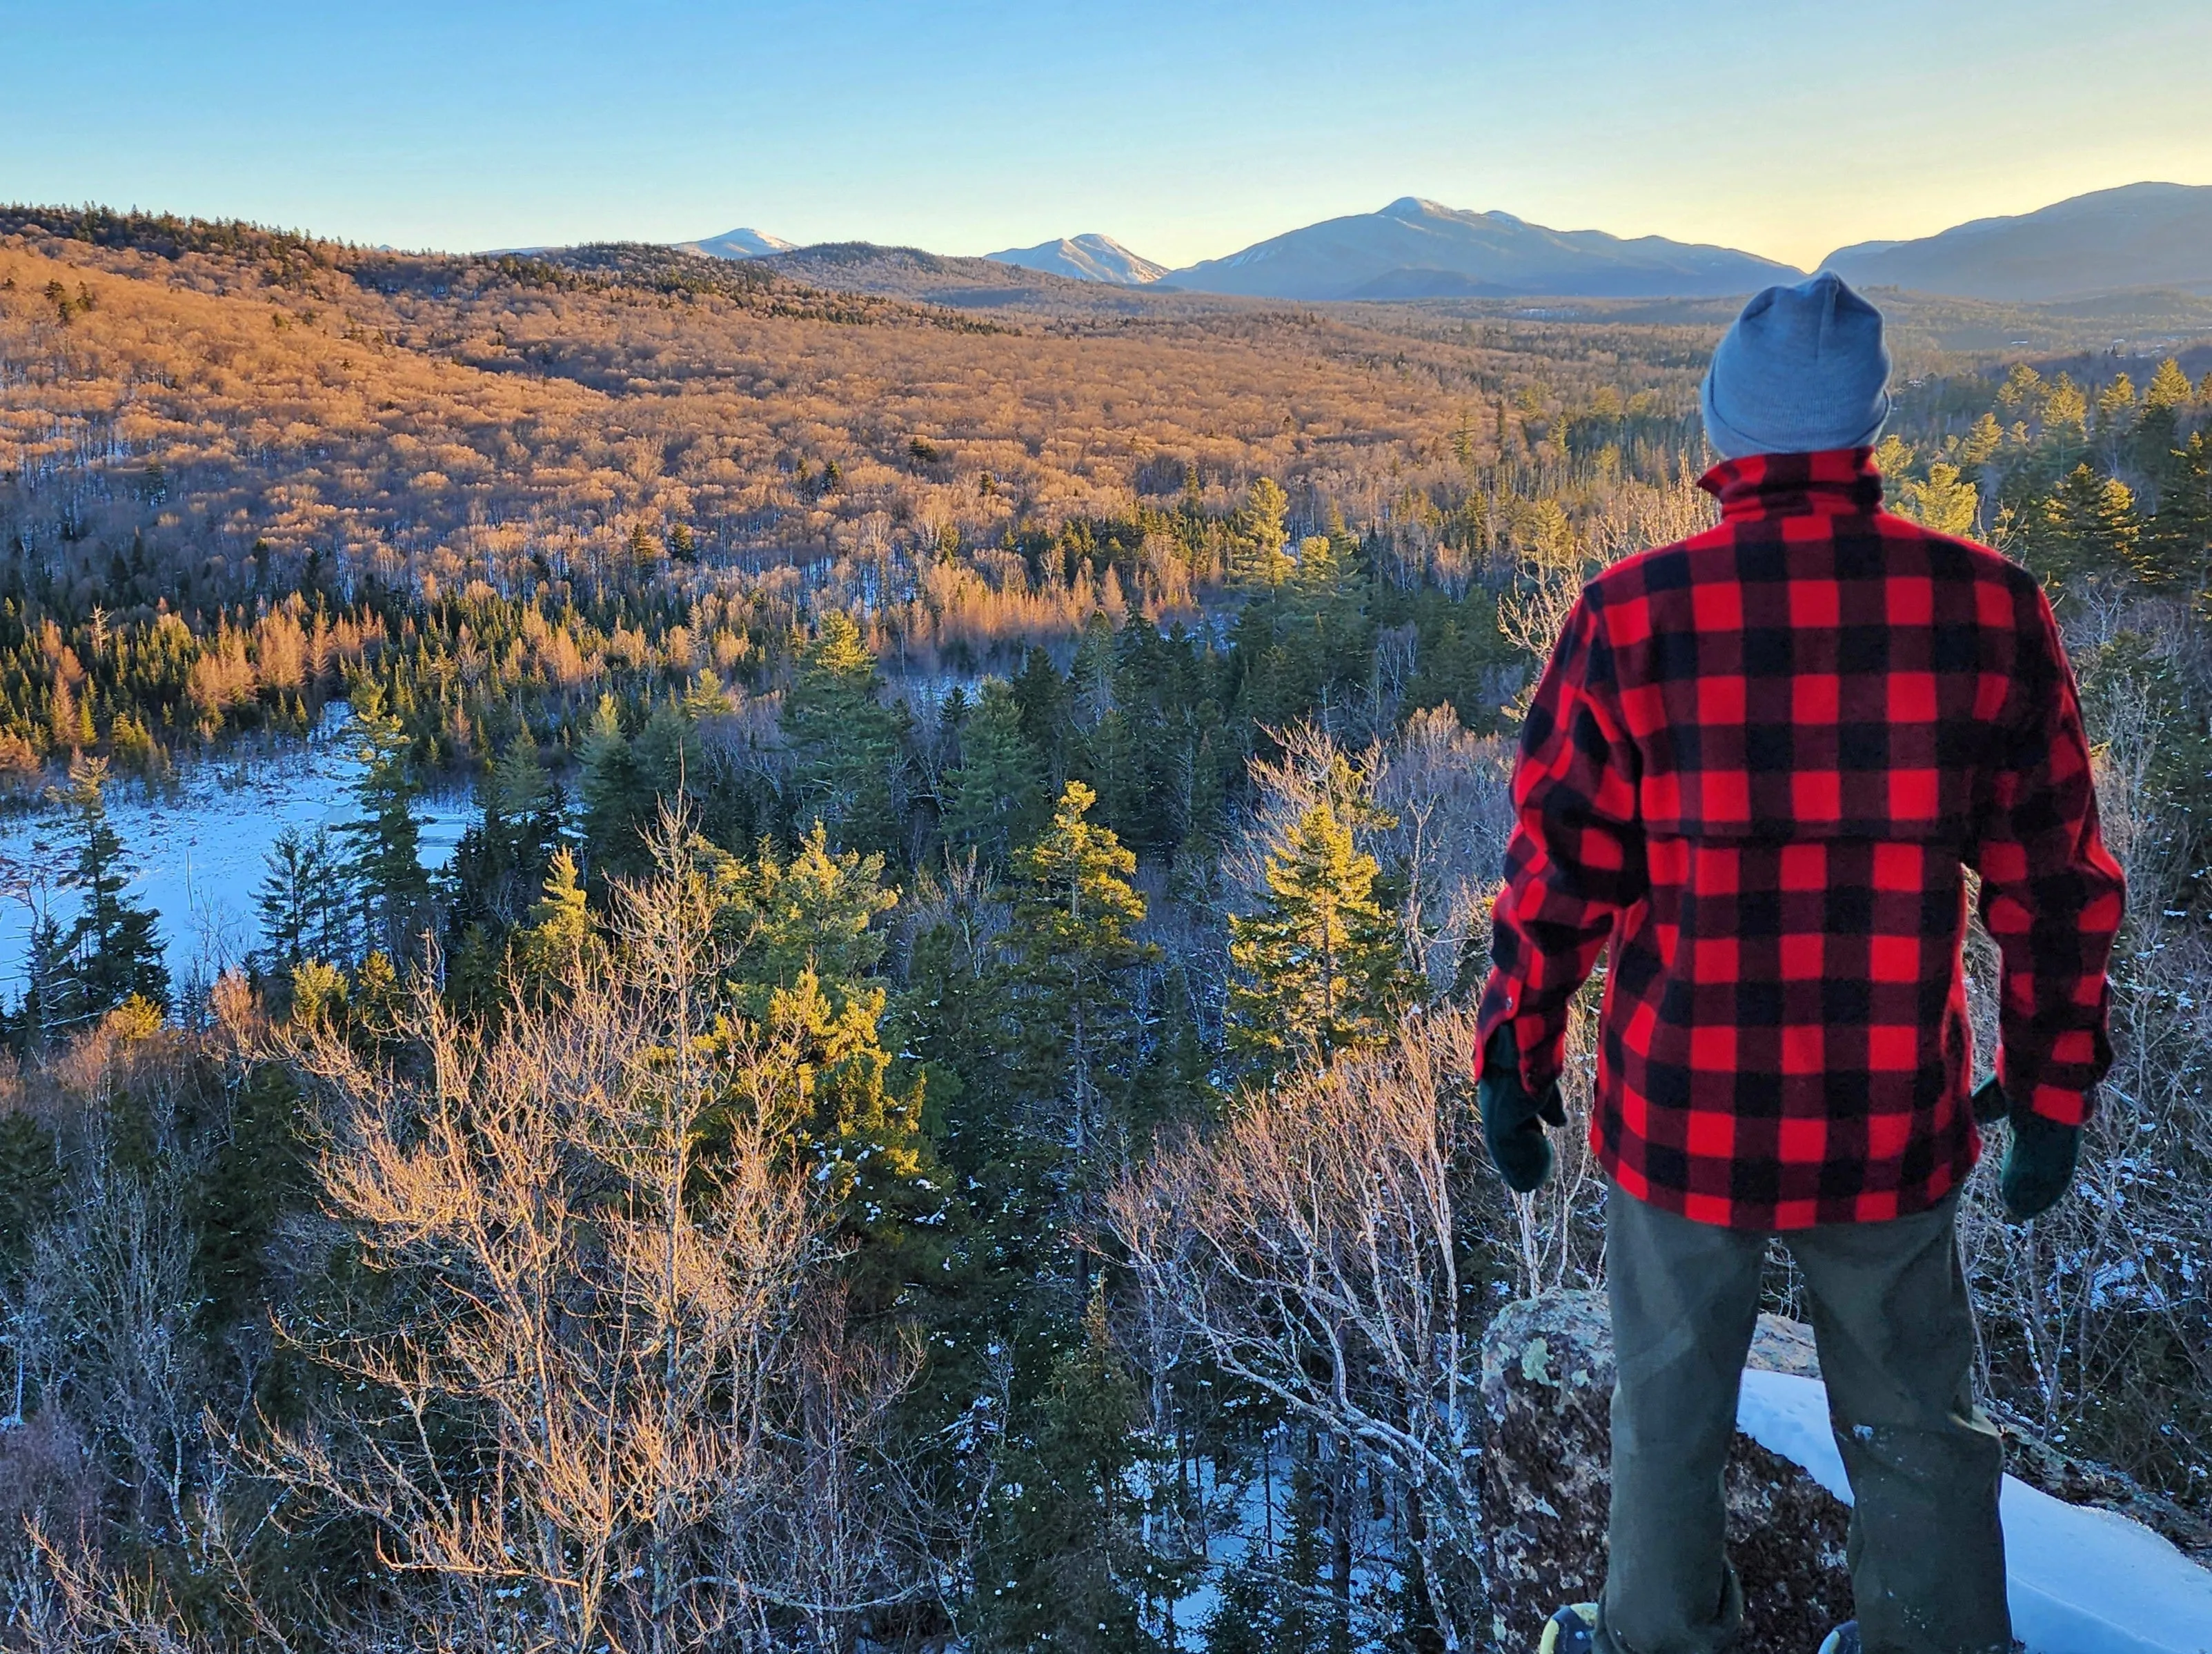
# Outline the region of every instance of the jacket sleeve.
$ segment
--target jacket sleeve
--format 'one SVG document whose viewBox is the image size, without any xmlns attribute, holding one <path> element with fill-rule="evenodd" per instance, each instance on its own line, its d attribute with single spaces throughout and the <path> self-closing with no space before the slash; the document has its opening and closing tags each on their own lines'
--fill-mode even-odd
<svg viewBox="0 0 2212 1654">
<path fill-rule="evenodd" d="M 1601 611 L 1586 591 L 1564 627 L 1524 721 L 1513 790 L 1516 820 L 1506 851 L 1504 884 L 1492 907 L 1492 969 L 1478 1012 L 1476 1070 L 1493 1031 L 1510 1024 L 1518 1047 L 1523 1084 L 1540 1096 L 1560 1073 L 1569 1001 L 1593 970 L 1618 914 L 1645 894 L 1647 874 L 1637 801 L 1638 758 L 1621 718 Z"/>
<path fill-rule="evenodd" d="M 2021 641 L 2006 756 L 1995 776 L 1979 826 L 1974 862 L 1981 876 L 1980 913 L 2001 954 L 1999 1080 L 2008 1102 L 2060 1124 L 2081 1125 L 2090 1114 L 2092 1089 L 2110 1067 L 2107 964 L 2124 911 L 2124 875 L 2101 841 L 2090 759 L 2074 681 L 2047 603 L 2038 590 L 2022 600 Z"/>
</svg>

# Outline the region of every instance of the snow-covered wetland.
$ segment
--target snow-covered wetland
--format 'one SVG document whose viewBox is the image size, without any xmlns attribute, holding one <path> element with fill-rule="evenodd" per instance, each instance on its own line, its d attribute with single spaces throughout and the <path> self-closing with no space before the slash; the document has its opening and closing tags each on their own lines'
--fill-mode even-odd
<svg viewBox="0 0 2212 1654">
<path fill-rule="evenodd" d="M 270 848 L 288 827 L 307 833 L 342 825 L 353 813 L 352 788 L 360 773 L 347 706 L 334 702 L 308 741 L 234 747 L 212 756 L 180 757 L 171 777 L 156 786 L 120 777 L 110 780 L 106 800 L 110 822 L 123 842 L 132 879 L 129 897 L 155 910 L 171 981 L 181 990 L 206 982 L 260 945 L 254 900 Z M 0 999 L 11 1003 L 24 991 L 32 932 L 41 912 L 67 929 L 79 898 L 70 884 L 76 848 L 67 811 L 51 806 L 0 818 Z M 422 862 L 429 869 L 444 867 L 477 810 L 464 791 L 427 794 L 418 801 Z"/>
</svg>

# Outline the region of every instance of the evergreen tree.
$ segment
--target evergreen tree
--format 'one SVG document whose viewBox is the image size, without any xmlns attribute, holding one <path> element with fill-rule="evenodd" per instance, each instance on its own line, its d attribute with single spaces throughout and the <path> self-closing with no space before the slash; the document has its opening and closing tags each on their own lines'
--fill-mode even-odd
<svg viewBox="0 0 2212 1654">
<path fill-rule="evenodd" d="M 1250 486 L 1240 531 L 1232 544 L 1229 573 L 1231 584 L 1247 593 L 1269 592 L 1279 587 L 1291 575 L 1293 566 L 1285 550 L 1288 543 L 1286 496 L 1277 483 L 1263 476 Z"/>
<path fill-rule="evenodd" d="M 2163 491 L 2173 474 L 2175 451 L 2181 446 L 2180 421 L 2192 398 L 2191 383 L 2175 359 L 2169 357 L 2160 363 L 2146 390 L 2142 410 L 2127 437 L 2127 457 L 2160 493 L 2160 509 L 2163 510 Z"/>
<path fill-rule="evenodd" d="M 887 994 L 880 985 L 847 985 L 828 989 L 810 967 L 790 987 L 770 989 L 765 1024 L 770 1046 L 787 1066 L 793 1114 L 814 1159 L 814 1179 L 820 1194 L 837 1213 L 841 1232 L 856 1250 L 848 1273 L 862 1308 L 871 1313 L 887 1310 L 903 1283 L 928 1276 L 939 1249 L 937 1229 L 945 1214 L 944 1179 L 922 1127 L 923 1086 L 918 1076 L 902 1086 L 890 1081 L 890 1057 L 879 1040 Z"/>
<path fill-rule="evenodd" d="M 994 679 L 984 684 L 977 705 L 961 729 L 961 764 L 947 776 L 942 826 L 947 842 L 960 848 L 973 848 L 994 867 L 1004 867 L 1016 846 L 1026 841 L 1043 812 L 1045 776 L 1042 757 L 1024 732 L 1021 710 L 1009 685 Z"/>
<path fill-rule="evenodd" d="M 518 939 L 516 964 L 524 982 L 540 988 L 579 979 L 599 945 L 597 927 L 589 911 L 574 855 L 565 848 L 554 851 L 538 901 L 532 909 Z"/>
<path fill-rule="evenodd" d="M 1340 1051 L 1373 1048 L 1386 1042 L 1415 988 L 1396 927 L 1374 897 L 1379 867 L 1372 856 L 1357 849 L 1349 824 L 1326 800 L 1316 803 L 1290 826 L 1265 860 L 1266 892 L 1257 914 L 1231 918 L 1231 956 L 1239 974 L 1230 988 L 1231 1043 L 1270 1074 L 1301 1060 L 1324 1060 Z"/>
<path fill-rule="evenodd" d="M 887 942 L 874 921 L 896 904 L 896 896 L 883 887 L 884 857 L 832 850 L 824 825 L 817 822 L 787 860 L 765 841 L 750 861 L 696 840 L 691 848 L 706 875 L 717 933 L 729 946 L 733 981 L 753 992 L 748 1004 L 757 1014 L 766 1003 L 766 990 L 791 988 L 808 972 L 838 994 L 853 993 L 882 958 Z"/>
<path fill-rule="evenodd" d="M 1202 1627 L 1202 1654 L 1273 1654 L 1285 1646 L 1276 1621 L 1275 1605 L 1268 1576 L 1255 1552 L 1249 1551 L 1225 1572 L 1218 1606 Z"/>
<path fill-rule="evenodd" d="M 370 948 L 397 958 L 410 955 L 428 919 L 431 881 L 421 864 L 419 826 L 413 810 L 418 789 L 412 774 L 410 739 L 400 720 L 374 692 L 358 696 L 355 710 L 356 757 L 362 769 L 353 787 L 356 815 L 338 830 L 352 845 L 349 870 L 361 896 Z"/>
<path fill-rule="evenodd" d="M 902 1282 L 925 1273 L 945 1208 L 942 1177 L 922 1127 L 923 1083 L 920 1075 L 894 1082 L 880 1038 L 887 990 L 870 976 L 887 946 L 875 922 L 897 899 L 883 887 L 881 855 L 833 852 L 818 823 L 787 861 L 766 843 L 750 862 L 696 839 L 690 849 L 713 908 L 714 930 L 728 948 L 728 993 L 745 1023 L 760 1030 L 787 1094 L 778 1101 L 814 1156 L 816 1185 L 837 1210 L 843 1232 L 858 1245 L 855 1286 L 870 1309 L 884 1308 Z"/>
<path fill-rule="evenodd" d="M 123 866 L 123 846 L 108 819 L 103 800 L 107 767 L 102 759 L 80 757 L 71 763 L 69 790 L 60 797 L 71 813 L 78 846 L 73 881 L 82 897 L 78 915 L 64 939 L 56 995 L 71 1021 L 94 1019 L 136 995 L 160 1007 L 167 1005 L 170 982 L 155 930 L 155 915 L 125 897 L 131 880 Z"/>
<path fill-rule="evenodd" d="M 1993 414 L 1985 411 L 1978 419 L 1961 442 L 1956 458 L 1963 473 L 1971 480 L 1978 479 L 1981 470 L 2002 450 L 2004 435 Z"/>
<path fill-rule="evenodd" d="M 1011 1442 L 1007 1472 L 989 1512 L 984 1553 L 978 1564 L 982 1645 L 988 1649 L 1069 1651 L 1071 1654 L 1149 1654 L 1157 1645 L 1143 1627 L 1141 1604 L 1166 1582 L 1155 1572 L 1143 1542 L 1141 1503 L 1131 1487 L 1144 1456 L 1137 1432 L 1139 1395 L 1111 1342 L 1100 1298 L 1090 1298 L 1078 1340 L 1054 1359 L 1042 1396 L 1026 1408 Z"/>
<path fill-rule="evenodd" d="M 1959 467 L 1942 460 L 1930 463 L 1926 480 L 1906 480 L 1899 489 L 1898 513 L 1941 534 L 1969 538 L 1976 530 L 1979 511 L 1979 493 L 1973 483 L 1964 479 Z"/>
<path fill-rule="evenodd" d="M 2138 556 L 2146 580 L 2191 592 L 2200 588 L 2212 563 L 2212 443 L 2199 431 L 2182 447 L 2172 453 L 2156 514 L 2144 525 Z"/>
<path fill-rule="evenodd" d="M 2117 479 L 2100 476 L 2085 463 L 2075 466 L 2047 499 L 2028 538 L 2028 562 L 2037 573 L 2056 587 L 2084 578 L 2110 578 L 2139 570 L 2137 554 L 2140 530 L 2130 491 Z"/>
<path fill-rule="evenodd" d="M 1043 648 L 1032 646 L 1025 654 L 1022 668 L 1010 685 L 1020 714 L 1023 733 L 1046 762 L 1048 787 L 1056 790 L 1066 779 L 1066 743 L 1070 718 L 1070 697 L 1066 684 Z"/>
<path fill-rule="evenodd" d="M 61 1184 L 60 1168 L 54 1134 L 27 1113 L 15 1109 L 0 1116 L 0 1287 L 13 1292 L 30 1259 L 32 1238 L 53 1213 Z"/>
<path fill-rule="evenodd" d="M 1277 1636 L 1270 1654 L 1321 1654 L 1324 1645 L 1321 1579 L 1324 1537 L 1323 1511 L 1320 1488 L 1312 1469 L 1310 1447 L 1292 1474 L 1289 1491 L 1290 1520 L 1279 1571 L 1276 1617 Z"/>
<path fill-rule="evenodd" d="M 654 801 L 652 788 L 623 728 L 619 708 L 611 695 L 601 695 L 582 742 L 583 838 L 595 879 L 641 877 L 652 864 L 644 836 L 653 824 Z"/>
<path fill-rule="evenodd" d="M 881 684 L 875 661 L 855 622 L 841 609 L 826 613 L 806 650 L 786 702 L 782 726 L 793 755 L 793 786 L 799 818 L 821 820 L 836 843 L 860 850 L 888 850 L 896 848 L 898 831 L 891 782 L 901 750 L 898 719 L 878 699 Z"/>
<path fill-rule="evenodd" d="M 256 957 L 260 970 L 287 976 L 294 965 L 309 957 L 339 962 L 349 957 L 346 934 L 350 903 L 346 871 L 325 828 L 307 834 L 289 824 L 281 831 L 264 860 L 264 873 L 254 898 L 264 945 Z"/>
<path fill-rule="evenodd" d="M 1048 829 L 1017 858 L 1018 886 L 1010 931 L 1014 1012 L 1019 1022 L 1019 1076 L 1029 1095 L 1042 1104 L 1062 1148 L 1073 1160 L 1071 1194 L 1080 1213 L 1094 1155 L 1110 1122 L 1122 1109 L 1139 1057 L 1135 1006 L 1136 975 L 1157 952 L 1130 933 L 1144 919 L 1146 904 L 1129 883 L 1136 861 L 1112 832 L 1087 820 L 1097 795 L 1081 781 L 1069 781 Z M 1087 1288 L 1088 1254 L 1078 1253 L 1078 1279 Z"/>
<path fill-rule="evenodd" d="M 654 706 L 633 745 L 640 774 L 657 804 L 695 799 L 702 788 L 705 778 L 703 752 L 692 715 L 685 704 L 669 700 Z"/>
</svg>

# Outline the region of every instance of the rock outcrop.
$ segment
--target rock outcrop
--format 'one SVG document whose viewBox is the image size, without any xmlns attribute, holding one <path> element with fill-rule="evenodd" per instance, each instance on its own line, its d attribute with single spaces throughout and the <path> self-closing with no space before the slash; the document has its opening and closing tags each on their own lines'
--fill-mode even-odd
<svg viewBox="0 0 2212 1654">
<path fill-rule="evenodd" d="M 1614 1376 L 1607 1313 L 1601 1292 L 1565 1292 L 1513 1304 L 1499 1314 L 1485 1339 L 1481 1388 L 1486 1429 L 1483 1482 L 1491 1602 L 1498 1643 L 1507 1651 L 1534 1649 L 1545 1616 L 1562 1602 L 1596 1599 L 1603 1580 L 1608 1497 L 1609 1402 Z M 1806 1654 L 1851 1608 L 1844 1551 L 1849 1509 L 1795 1465 L 1738 1432 L 1727 1467 L 1728 1541 L 1746 1596 L 1743 1654 Z M 1800 1324 L 1763 1316 L 1749 1365 L 1809 1377 L 1819 1376 L 1811 1334 Z"/>
</svg>

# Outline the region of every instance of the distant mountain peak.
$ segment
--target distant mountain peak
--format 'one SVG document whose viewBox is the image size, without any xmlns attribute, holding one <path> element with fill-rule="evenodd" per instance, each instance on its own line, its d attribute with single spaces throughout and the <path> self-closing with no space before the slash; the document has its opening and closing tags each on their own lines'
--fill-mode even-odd
<svg viewBox="0 0 2212 1654">
<path fill-rule="evenodd" d="M 1169 282 L 1192 289 L 1291 299 L 1407 299 L 1526 295 L 1569 296 L 1711 296 L 1746 293 L 1802 275 L 1790 266 L 1726 248 L 1688 245 L 1651 235 L 1630 241 L 1597 231 L 1562 232 L 1528 222 L 1508 212 L 1461 210 L 1421 197 L 1406 196 L 1374 212 L 1341 216 L 1273 237 L 1233 253 L 1170 273 Z"/>
<path fill-rule="evenodd" d="M 984 255 L 988 260 L 1073 279 L 1120 285 L 1145 285 L 1157 281 L 1167 272 L 1164 267 L 1136 254 L 1110 236 L 1095 231 L 1043 243 L 1032 247 L 1002 250 Z"/>
<path fill-rule="evenodd" d="M 678 249 L 730 259 L 747 259 L 792 250 L 795 244 L 777 236 L 748 227 L 739 227 L 721 234 L 696 241 L 677 244 Z"/>
</svg>

